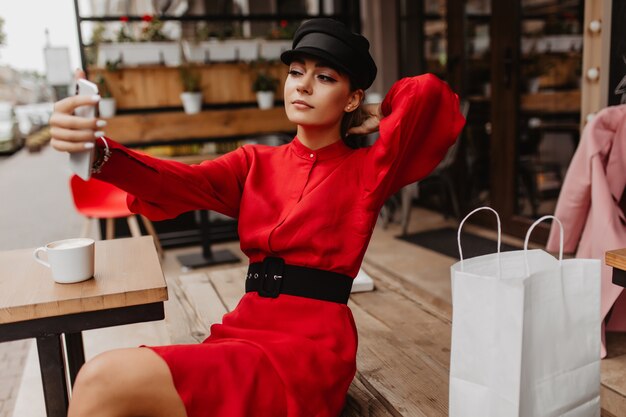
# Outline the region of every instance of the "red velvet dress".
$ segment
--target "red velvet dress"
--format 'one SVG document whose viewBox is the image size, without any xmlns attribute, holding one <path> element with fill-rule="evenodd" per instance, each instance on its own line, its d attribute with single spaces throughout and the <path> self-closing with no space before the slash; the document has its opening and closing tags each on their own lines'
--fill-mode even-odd
<svg viewBox="0 0 626 417">
<path fill-rule="evenodd" d="M 384 117 L 380 124 L 380 137 L 372 147 L 353 150 L 340 141 L 318 150 L 309 150 L 296 138 L 289 144 L 278 147 L 248 145 L 214 160 L 193 166 L 152 158 L 130 151 L 111 140 L 112 156 L 98 177 L 129 191 L 129 208 L 154 220 L 171 218 L 183 212 L 198 209 L 210 209 L 238 219 L 241 248 L 252 262 L 260 262 L 267 256 L 281 256 L 286 263 L 342 273 L 353 277 L 357 274 L 382 205 L 387 198 L 403 186 L 423 178 L 438 164 L 463 127 L 457 96 L 442 81 L 431 75 L 402 79 L 393 85 L 382 105 Z M 356 370 L 357 333 L 350 310 L 346 305 L 287 295 L 273 299 L 260 297 L 256 292 L 243 295 L 236 309 L 223 317 L 223 323 L 212 325 L 210 337 L 201 344 L 152 347 L 169 365 L 178 391 L 185 404 L 188 416 L 261 417 L 337 417 L 343 407 L 345 396 Z"/>
</svg>

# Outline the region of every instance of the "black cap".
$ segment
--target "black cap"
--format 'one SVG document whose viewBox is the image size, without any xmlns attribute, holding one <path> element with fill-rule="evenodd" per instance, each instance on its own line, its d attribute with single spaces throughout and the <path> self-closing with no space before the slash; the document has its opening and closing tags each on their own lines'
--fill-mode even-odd
<svg viewBox="0 0 626 417">
<path fill-rule="evenodd" d="M 297 57 L 303 54 L 324 60 L 338 69 L 347 73 L 355 85 L 359 88 L 366 89 L 370 87 L 376 77 L 377 67 L 369 52 L 369 41 L 361 35 L 352 32 L 341 22 L 328 18 L 315 18 L 302 23 L 295 33 L 291 50 L 281 53 L 281 61 L 288 65 Z"/>
</svg>

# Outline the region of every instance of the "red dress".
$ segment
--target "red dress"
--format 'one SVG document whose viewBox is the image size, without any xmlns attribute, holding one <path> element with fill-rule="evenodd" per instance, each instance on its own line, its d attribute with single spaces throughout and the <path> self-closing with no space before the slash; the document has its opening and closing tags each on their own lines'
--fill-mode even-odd
<svg viewBox="0 0 626 417">
<path fill-rule="evenodd" d="M 442 81 L 431 75 L 401 79 L 391 88 L 382 105 L 384 117 L 380 124 L 380 137 L 372 147 L 353 150 L 340 141 L 318 150 L 310 150 L 296 138 L 289 144 L 278 147 L 247 145 L 217 159 L 193 166 L 156 159 L 135 153 L 111 141 L 112 157 L 98 177 L 129 191 L 129 208 L 154 220 L 172 218 L 183 212 L 198 209 L 210 209 L 238 219 L 241 250 L 255 263 L 267 256 L 280 256 L 289 264 L 304 266 L 356 276 L 384 200 L 403 186 L 423 178 L 438 164 L 463 127 L 457 96 Z M 287 295 L 265 299 L 254 292 L 243 296 L 236 309 L 223 317 L 223 323 L 212 325 L 210 337 L 201 344 L 152 347 L 169 365 L 178 391 L 185 404 L 188 416 L 261 417 L 335 417 L 340 414 L 348 388 L 356 371 L 357 332 L 350 310 L 346 305 Z"/>
</svg>

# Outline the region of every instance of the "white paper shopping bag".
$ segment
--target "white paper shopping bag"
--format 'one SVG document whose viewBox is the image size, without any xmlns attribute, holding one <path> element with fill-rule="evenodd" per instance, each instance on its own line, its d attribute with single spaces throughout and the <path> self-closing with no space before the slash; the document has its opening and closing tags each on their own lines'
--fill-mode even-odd
<svg viewBox="0 0 626 417">
<path fill-rule="evenodd" d="M 460 242 L 461 228 L 468 217 L 479 210 L 488 208 L 480 208 L 468 214 L 459 227 L 459 243 L 460 261 L 451 267 L 453 310 L 450 380 L 450 417 L 545 417 L 549 416 L 588 417 L 600 416 L 599 390 L 600 386 L 600 260 L 578 259 L 562 260 L 562 246 L 559 260 L 542 250 L 528 250 L 528 239 L 534 227 L 542 221 L 553 216 L 545 216 L 533 224 L 528 231 L 523 250 L 500 253 L 500 223 L 498 218 L 498 247 L 496 253 L 463 260 Z"/>
</svg>

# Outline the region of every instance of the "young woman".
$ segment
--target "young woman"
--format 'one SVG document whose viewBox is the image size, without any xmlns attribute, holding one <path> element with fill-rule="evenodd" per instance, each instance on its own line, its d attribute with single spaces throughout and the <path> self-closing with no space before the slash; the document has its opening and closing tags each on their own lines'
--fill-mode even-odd
<svg viewBox="0 0 626 417">
<path fill-rule="evenodd" d="M 98 159 L 94 165 L 95 176 L 129 191 L 129 208 L 154 220 L 170 218 L 188 210 L 211 209 L 238 219 L 241 248 L 250 259 L 245 294 L 236 309 L 211 327 L 211 336 L 202 344 L 126 349 L 104 353 L 83 365 L 76 382 L 68 416 L 112 416 L 337 417 L 342 410 L 346 393 L 356 371 L 357 332 L 347 303 L 352 280 L 359 268 L 384 200 L 403 186 L 423 178 L 438 164 L 465 124 L 458 108 L 458 99 L 445 83 L 430 75 L 402 79 L 393 86 L 381 105 L 362 106 L 364 91 L 372 84 L 377 71 L 366 39 L 333 20 L 322 18 L 305 22 L 296 32 L 292 49 L 280 57 L 289 67 L 284 93 L 286 115 L 297 125 L 297 135 L 291 143 L 278 147 L 248 145 L 215 160 L 192 166 L 153 158 L 133 152 L 95 132 Z M 75 96 L 57 102 L 50 121 L 53 148 L 73 153 L 93 146 L 94 130 L 101 131 L 104 123 L 71 115 L 77 106 L 96 103 L 97 99 Z M 345 144 L 348 136 L 378 131 L 381 135 L 373 146 L 355 149 Z"/>
</svg>

